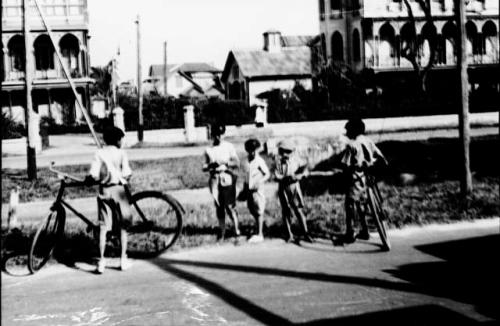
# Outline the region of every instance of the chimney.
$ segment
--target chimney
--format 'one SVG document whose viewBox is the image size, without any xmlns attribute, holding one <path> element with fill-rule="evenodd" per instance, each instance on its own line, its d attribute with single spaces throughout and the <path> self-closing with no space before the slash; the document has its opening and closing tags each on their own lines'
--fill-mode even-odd
<svg viewBox="0 0 500 326">
<path fill-rule="evenodd" d="M 263 46 L 264 51 L 271 52 L 279 52 L 281 49 L 281 34 L 279 31 L 275 30 L 269 30 L 263 33 L 264 43 L 264 48 Z"/>
</svg>

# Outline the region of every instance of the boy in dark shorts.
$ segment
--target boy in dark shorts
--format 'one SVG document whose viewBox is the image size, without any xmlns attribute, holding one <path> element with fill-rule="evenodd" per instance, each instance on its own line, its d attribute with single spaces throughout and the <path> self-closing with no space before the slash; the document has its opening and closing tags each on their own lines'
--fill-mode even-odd
<svg viewBox="0 0 500 326">
<path fill-rule="evenodd" d="M 353 243 L 356 239 L 368 240 L 370 236 L 369 233 L 365 213 L 365 208 L 367 201 L 367 170 L 372 167 L 377 163 L 387 164 L 385 157 L 372 140 L 364 135 L 365 131 L 365 123 L 360 119 L 351 119 L 345 124 L 346 135 L 349 139 L 347 145 L 340 158 L 340 163 L 347 176 L 347 187 L 345 200 L 346 222 L 346 230 L 343 239 L 343 243 Z M 353 224 L 355 218 L 359 218 L 361 226 L 360 232 L 355 236 Z"/>
</svg>

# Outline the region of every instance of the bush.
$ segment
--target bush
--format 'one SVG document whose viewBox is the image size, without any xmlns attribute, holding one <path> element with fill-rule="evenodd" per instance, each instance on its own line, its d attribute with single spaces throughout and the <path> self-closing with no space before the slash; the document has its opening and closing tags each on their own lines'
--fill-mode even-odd
<svg viewBox="0 0 500 326">
<path fill-rule="evenodd" d="M 26 135 L 26 131 L 24 125 L 12 119 L 6 112 L 2 112 L 2 139 L 11 139 L 18 138 L 22 137 Z"/>
</svg>

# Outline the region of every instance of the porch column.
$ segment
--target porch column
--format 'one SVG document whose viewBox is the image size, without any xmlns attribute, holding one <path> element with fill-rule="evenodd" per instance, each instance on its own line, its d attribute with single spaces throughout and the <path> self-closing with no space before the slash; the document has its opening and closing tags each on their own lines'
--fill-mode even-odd
<svg viewBox="0 0 500 326">
<path fill-rule="evenodd" d="M 4 80 L 9 80 L 10 68 L 10 63 L 8 49 L 7 47 L 4 47 L 3 50 L 4 72 Z"/>
</svg>

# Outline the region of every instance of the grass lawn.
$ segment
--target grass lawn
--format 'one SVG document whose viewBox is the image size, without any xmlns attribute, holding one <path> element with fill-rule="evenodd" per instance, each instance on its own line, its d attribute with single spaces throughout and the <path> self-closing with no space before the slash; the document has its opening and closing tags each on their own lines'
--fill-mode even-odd
<svg viewBox="0 0 500 326">
<path fill-rule="evenodd" d="M 436 222 L 447 223 L 455 221 L 500 216 L 499 183 L 498 170 L 499 158 L 491 153 L 498 147 L 498 137 L 483 137 L 473 139 L 471 150 L 471 164 L 474 177 L 474 191 L 466 205 L 459 196 L 459 148 L 458 140 L 438 139 L 422 142 L 386 142 L 379 145 L 391 164 L 391 168 L 383 174 L 380 186 L 385 202 L 385 207 L 390 218 L 388 222 L 390 228 L 397 228 L 407 225 L 421 225 Z M 134 162 L 132 167 L 135 173 L 132 183 L 139 188 L 165 190 L 206 187 L 207 177 L 202 171 L 200 157 L 185 157 L 146 162 Z M 306 196 L 306 212 L 310 229 L 317 236 L 327 236 L 331 233 L 343 230 L 344 218 L 342 184 L 338 179 L 319 178 L 306 180 L 303 185 Z M 184 220 L 183 235 L 176 244 L 175 248 L 191 247 L 215 242 L 217 223 L 213 205 L 187 205 Z M 23 200 L 52 199 L 58 182 L 46 169 L 41 169 L 39 181 L 30 183 L 18 175 L 19 171 L 2 171 L 2 199 L 7 198 L 9 188 L 17 184 L 30 191 L 22 191 Z M 69 256 L 84 259 L 96 254 L 96 243 L 85 231 L 82 222 L 76 221 L 67 225 L 64 242 L 59 246 L 66 249 L 57 257 L 62 260 Z M 34 225 L 25 225 L 15 232 L 2 231 L 2 257 L 7 251 L 26 252 L 34 229 Z M 277 200 L 268 200 L 265 217 L 265 237 L 282 237 L 281 210 Z M 240 216 L 242 232 L 247 235 L 251 234 L 255 222 L 242 202 L 237 207 Z M 64 171 L 83 176 L 87 166 L 64 167 Z M 400 178 L 402 172 L 415 175 L 415 181 L 409 184 L 402 184 Z M 72 193 L 72 197 L 93 196 L 88 190 L 82 189 Z M 117 248 L 110 248 L 112 256 Z"/>
</svg>

